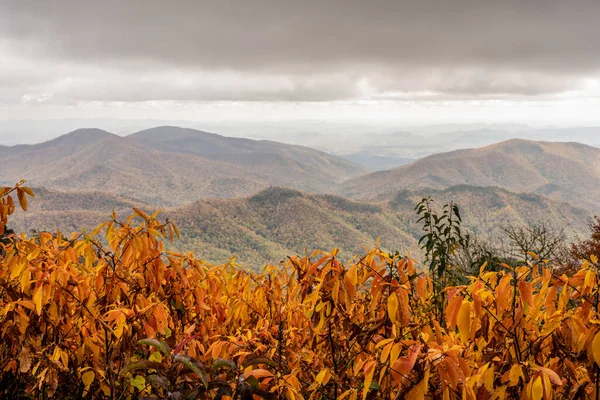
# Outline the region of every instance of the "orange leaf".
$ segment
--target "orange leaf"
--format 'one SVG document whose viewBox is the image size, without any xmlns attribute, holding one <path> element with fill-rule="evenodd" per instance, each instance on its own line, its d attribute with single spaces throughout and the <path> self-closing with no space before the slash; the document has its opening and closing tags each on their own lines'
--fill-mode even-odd
<svg viewBox="0 0 600 400">
<path fill-rule="evenodd" d="M 252 376 L 256 378 L 272 377 L 273 375 L 270 371 L 263 369 L 255 369 L 250 371 L 246 371 L 244 374 L 245 378 Z"/>
<path fill-rule="evenodd" d="M 533 306 L 533 302 L 532 287 L 530 283 L 525 281 L 519 281 L 518 284 L 518 288 L 523 301 L 530 306 Z"/>
<path fill-rule="evenodd" d="M 22 188 L 18 187 L 20 188 L 17 188 L 17 195 L 19 202 L 20 205 L 23 210 L 23 211 L 27 211 L 27 207 L 28 207 L 26 195 Z"/>
</svg>

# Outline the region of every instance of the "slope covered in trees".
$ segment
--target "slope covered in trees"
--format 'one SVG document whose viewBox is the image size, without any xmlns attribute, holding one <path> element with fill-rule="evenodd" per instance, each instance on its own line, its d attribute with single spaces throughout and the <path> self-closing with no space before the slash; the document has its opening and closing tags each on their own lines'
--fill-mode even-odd
<svg viewBox="0 0 600 400">
<path fill-rule="evenodd" d="M 388 196 L 396 191 L 408 188 L 427 188 L 442 189 L 461 184 L 477 186 L 498 186 L 514 192 L 523 192 L 540 194 L 550 198 L 568 201 L 575 205 L 588 208 L 595 212 L 600 201 L 600 149 L 578 143 L 540 142 L 515 139 L 484 147 L 435 154 L 416 161 L 408 165 L 351 179 L 343 184 L 338 191 L 342 195 L 358 199 L 370 199 Z"/>
<path fill-rule="evenodd" d="M 60 190 L 97 190 L 139 199 L 157 206 L 178 206 L 203 198 L 225 198 L 249 195 L 272 185 L 281 185 L 307 191 L 326 192 L 344 180 L 365 173 L 365 169 L 344 159 L 304 147 L 265 141 L 230 138 L 195 130 L 172 127 L 161 127 L 124 137 L 120 137 L 97 129 L 81 129 L 44 143 L 9 147 L 0 146 L 0 183 L 9 184 L 25 177 L 30 184 Z"/>
<path fill-rule="evenodd" d="M 460 186 L 442 190 L 425 190 L 403 191 L 384 201 L 369 203 L 350 201 L 340 197 L 327 195 L 312 195 L 289 189 L 271 188 L 249 197 L 233 199 L 206 199 L 181 207 L 165 210 L 165 215 L 178 222 L 182 238 L 171 246 L 177 249 L 195 250 L 197 256 L 211 262 L 225 262 L 233 253 L 243 265 L 261 265 L 268 262 L 278 263 L 290 254 L 303 254 L 318 249 L 338 247 L 345 258 L 361 252 L 364 246 L 373 246 L 379 237 L 381 247 L 389 249 L 402 249 L 418 254 L 417 240 L 420 236 L 420 228 L 415 222 L 413 209 L 422 197 L 432 195 L 439 204 L 453 200 L 463 208 L 465 227 L 482 238 L 497 240 L 504 235 L 503 228 L 510 226 L 524 227 L 542 223 L 560 229 L 564 228 L 566 237 L 570 238 L 587 233 L 587 223 L 592 214 L 565 203 L 551 200 L 537 195 L 517 194 L 502 189 Z M 70 232 L 98 224 L 109 215 L 112 208 L 120 215 L 125 215 L 130 207 L 136 205 L 145 210 L 153 210 L 152 206 L 130 199 L 93 192 L 68 193 L 49 190 L 39 190 L 36 200 L 29 213 L 16 215 L 12 224 L 18 231 L 41 230 Z"/>
</svg>

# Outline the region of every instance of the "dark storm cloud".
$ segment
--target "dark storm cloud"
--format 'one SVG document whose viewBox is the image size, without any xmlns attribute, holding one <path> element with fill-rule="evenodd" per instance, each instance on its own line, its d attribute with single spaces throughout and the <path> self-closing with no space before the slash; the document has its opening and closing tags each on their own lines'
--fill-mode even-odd
<svg viewBox="0 0 600 400">
<path fill-rule="evenodd" d="M 585 79 L 597 79 L 600 69 L 600 55 L 597 44 L 600 33 L 600 0 L 477 0 L 368 0 L 241 1 L 75 0 L 5 0 L 0 6 L 0 50 L 12 57 L 15 64 L 0 66 L 7 82 L 22 81 L 22 92 L 43 98 L 87 100 L 122 100 L 127 101 L 161 99 L 212 100 L 328 100 L 366 97 L 377 98 L 426 92 L 455 98 L 502 95 L 527 96 L 557 93 L 580 88 Z M 24 62 L 31 66 L 23 71 L 17 62 Z M 47 69 L 37 76 L 35 65 Z"/>
</svg>

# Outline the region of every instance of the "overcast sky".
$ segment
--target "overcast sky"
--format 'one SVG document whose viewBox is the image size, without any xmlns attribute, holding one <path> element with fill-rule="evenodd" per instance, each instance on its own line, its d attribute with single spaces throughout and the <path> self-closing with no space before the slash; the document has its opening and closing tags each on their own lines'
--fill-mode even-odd
<svg viewBox="0 0 600 400">
<path fill-rule="evenodd" d="M 164 0 L 1 0 L 0 7 L 0 119 L 93 118 L 145 118 L 209 120 L 250 119 L 387 119 L 408 122 L 527 122 L 545 124 L 600 125 L 600 22 L 600 0 L 242 0 L 238 1 Z"/>
</svg>

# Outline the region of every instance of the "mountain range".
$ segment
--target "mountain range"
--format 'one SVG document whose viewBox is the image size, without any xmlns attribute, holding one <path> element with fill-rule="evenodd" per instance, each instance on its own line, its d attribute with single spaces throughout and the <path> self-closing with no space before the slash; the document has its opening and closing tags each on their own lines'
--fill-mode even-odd
<svg viewBox="0 0 600 400">
<path fill-rule="evenodd" d="M 28 212 L 15 214 L 10 225 L 18 231 L 56 229 L 66 232 L 91 227 L 106 219 L 112 209 L 125 216 L 134 206 L 150 211 L 163 207 L 165 216 L 175 219 L 183 236 L 173 247 L 196 250 L 198 256 L 212 262 L 222 262 L 235 253 L 240 262 L 253 265 L 279 261 L 288 254 L 339 247 L 347 258 L 379 240 L 384 248 L 418 251 L 417 241 L 421 234 L 412 208 L 422 197 L 432 196 L 438 204 L 452 200 L 460 205 L 466 228 L 483 237 L 492 239 L 500 237 L 504 226 L 543 223 L 563 229 L 569 238 L 586 233 L 588 220 L 593 214 L 600 199 L 600 149 L 582 144 L 520 140 L 510 140 L 479 148 L 459 150 L 431 155 L 390 170 L 368 173 L 364 167 L 339 157 L 305 147 L 264 140 L 231 138 L 196 130 L 165 126 L 146 130 L 124 137 L 94 129 L 81 129 L 47 142 L 34 145 L 0 146 L 0 182 L 9 184 L 26 178 L 37 194 Z"/>
<path fill-rule="evenodd" d="M 600 149 L 575 142 L 549 142 L 514 139 L 483 147 L 459 150 L 431 155 L 404 166 L 385 171 L 380 171 L 348 180 L 337 189 L 338 194 L 354 199 L 375 200 L 388 197 L 405 188 L 426 188 L 443 189 L 457 185 L 488 186 L 496 186 L 515 192 L 535 193 L 551 198 L 568 202 L 596 213 L 600 201 Z"/>
<path fill-rule="evenodd" d="M 311 192 L 326 192 L 346 179 L 368 172 L 365 168 L 339 157 L 305 147 L 266 141 L 231 138 L 195 130 L 172 127 L 158 127 L 122 137 L 97 129 L 81 129 L 47 142 L 34 145 L 0 146 L 0 163 L 4 166 L 0 172 L 0 184 L 10 184 L 25 178 L 30 185 L 62 190 L 97 190 L 121 194 L 160 206 L 173 206 L 185 204 L 201 198 L 225 198 L 250 195 L 270 186 L 284 186 Z"/>
</svg>

